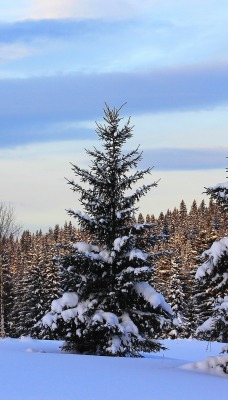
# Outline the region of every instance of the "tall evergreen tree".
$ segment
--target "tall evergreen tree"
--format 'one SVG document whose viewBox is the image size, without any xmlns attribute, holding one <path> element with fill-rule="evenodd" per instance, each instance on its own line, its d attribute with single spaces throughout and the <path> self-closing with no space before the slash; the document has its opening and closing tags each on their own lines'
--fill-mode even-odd
<svg viewBox="0 0 228 400">
<path fill-rule="evenodd" d="M 183 291 L 182 283 L 180 277 L 180 271 L 178 271 L 178 263 L 175 261 L 171 261 L 171 275 L 168 290 L 168 294 L 166 298 L 172 308 L 175 317 L 174 322 L 175 328 L 168 334 L 172 336 L 185 337 L 189 336 L 189 332 L 190 330 L 189 326 L 189 322 L 186 316 L 188 309 L 186 297 Z"/>
<path fill-rule="evenodd" d="M 219 183 L 212 187 L 206 188 L 206 193 L 219 204 L 223 206 L 225 210 L 228 210 L 228 181 L 221 183 Z M 228 168 L 226 168 L 226 172 L 228 173 Z"/>
<path fill-rule="evenodd" d="M 60 335 L 66 339 L 66 349 L 73 349 L 81 353 L 104 355 L 138 356 L 140 351 L 159 351 L 163 345 L 154 340 L 155 336 L 170 319 L 171 309 L 162 296 L 148 283 L 152 276 L 157 254 L 143 252 L 140 246 L 143 237 L 144 249 L 148 247 L 144 241 L 154 242 L 154 235 L 150 235 L 151 224 L 145 223 L 135 223 L 134 215 L 137 210 L 136 204 L 156 183 L 141 186 L 134 190 L 132 186 L 151 172 L 151 168 L 141 171 L 131 171 L 137 166 L 142 154 L 137 149 L 125 154 L 123 150 L 123 145 L 132 135 L 132 128 L 130 124 L 130 119 L 123 125 L 119 114 L 120 109 L 110 109 L 107 105 L 104 111 L 104 125 L 97 123 L 97 133 L 103 144 L 103 150 L 94 149 L 87 151 L 93 161 L 89 170 L 82 169 L 73 164 L 73 170 L 76 175 L 86 187 L 72 180 L 68 181 L 73 191 L 80 195 L 80 200 L 85 212 L 69 210 L 68 213 L 79 221 L 82 231 L 88 233 L 91 239 L 90 243 L 78 242 L 72 246 L 71 253 L 63 258 L 61 264 L 68 278 L 66 291 L 61 298 L 52 302 L 52 310 L 42 318 L 42 323 L 54 330 L 58 330 Z"/>
<path fill-rule="evenodd" d="M 30 287 L 31 304 L 30 309 L 30 321 L 33 323 L 29 330 L 29 334 L 34 337 L 45 339 L 58 339 L 57 335 L 54 334 L 50 335 L 52 333 L 42 329 L 39 323 L 40 320 L 43 316 L 50 309 L 51 303 L 54 299 L 58 298 L 60 294 L 60 277 L 58 273 L 58 269 L 54 266 L 53 254 L 54 256 L 54 244 L 49 240 L 49 235 L 44 235 L 37 242 L 37 252 L 33 269 L 30 274 L 33 278 L 33 288 L 32 292 Z"/>
<path fill-rule="evenodd" d="M 13 277 L 11 265 L 11 261 L 13 257 L 13 236 L 11 235 L 8 239 L 5 237 L 0 240 L 0 309 L 1 331 L 0 336 L 2 337 L 6 336 L 10 336 L 11 330 L 11 316 L 13 304 Z"/>
<path fill-rule="evenodd" d="M 228 341 L 228 237 L 224 237 L 221 239 L 214 242 L 210 248 L 203 253 L 206 260 L 198 269 L 196 275 L 203 292 L 207 291 L 210 298 L 209 306 L 210 306 L 211 315 L 198 327 L 197 332 L 198 336 L 212 340 L 218 340 L 226 342 Z M 213 187 L 207 189 L 207 193 L 220 205 L 224 208 L 224 213 L 228 211 L 228 181 L 218 184 Z"/>
</svg>

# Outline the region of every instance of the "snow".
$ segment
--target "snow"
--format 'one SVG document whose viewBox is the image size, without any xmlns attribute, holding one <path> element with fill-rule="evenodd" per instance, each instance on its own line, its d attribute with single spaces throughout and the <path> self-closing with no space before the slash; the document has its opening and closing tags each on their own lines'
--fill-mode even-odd
<svg viewBox="0 0 228 400">
<path fill-rule="evenodd" d="M 114 250 L 116 251 L 120 251 L 122 246 L 124 245 L 129 238 L 128 236 L 125 236 L 117 238 L 114 240 Z"/>
<path fill-rule="evenodd" d="M 204 332 L 212 330 L 213 326 L 214 319 L 213 318 L 213 317 L 209 317 L 208 319 L 197 328 L 197 333 L 200 332 Z"/>
<path fill-rule="evenodd" d="M 172 314 L 172 310 L 169 304 L 165 302 L 164 298 L 160 293 L 156 292 L 154 288 L 146 282 L 137 282 L 134 287 L 136 291 L 144 297 L 146 301 L 147 301 L 155 308 L 159 307 L 160 306 L 166 311 L 170 314 Z"/>
<path fill-rule="evenodd" d="M 110 252 L 105 248 L 100 248 L 96 245 L 92 245 L 86 242 L 76 242 L 73 246 L 77 251 L 82 252 L 87 256 L 93 259 L 102 260 L 100 261 L 106 262 L 111 264 L 113 261 L 114 256 L 115 258 L 115 251 L 119 252 L 121 249 L 129 239 L 129 236 L 122 236 L 124 237 L 119 237 L 115 239 L 113 245 L 114 251 Z M 143 252 L 139 249 L 134 249 L 130 251 L 129 256 L 129 260 L 131 260 L 135 258 L 141 259 L 145 261 L 147 259 L 148 255 L 148 254 Z"/>
<path fill-rule="evenodd" d="M 146 261 L 146 260 L 148 256 L 148 254 L 143 252 L 139 249 L 135 249 L 131 250 L 131 251 L 129 255 L 129 260 L 133 260 L 132 259 L 136 258 Z"/>
<path fill-rule="evenodd" d="M 119 321 L 118 322 L 118 318 L 114 313 L 108 312 L 104 312 L 103 310 L 99 310 L 93 315 L 92 320 L 95 321 L 103 322 L 104 319 L 108 325 L 113 326 L 118 325 Z"/>
<path fill-rule="evenodd" d="M 138 268 L 129 267 L 122 272 L 131 272 L 129 273 L 133 272 L 135 274 L 133 275 L 138 275 L 143 272 L 145 272 L 149 270 L 149 267 L 145 266 L 141 267 L 136 267 Z"/>
<path fill-rule="evenodd" d="M 223 346 L 221 350 L 221 353 L 228 353 L 228 345 L 227 344 Z"/>
<path fill-rule="evenodd" d="M 227 321 L 225 318 L 218 315 L 219 310 L 224 310 L 226 315 L 228 311 L 228 296 L 226 296 L 223 298 L 220 297 L 215 300 L 213 308 L 214 308 L 214 312 L 218 312 L 216 314 L 211 317 L 210 317 L 202 324 L 197 328 L 197 332 L 204 332 L 213 330 L 216 323 L 219 319 L 220 321 L 227 325 Z"/>
<path fill-rule="evenodd" d="M 50 312 L 48 312 L 42 319 L 42 324 L 45 326 L 47 326 L 54 330 L 55 329 L 57 328 L 56 322 L 57 320 L 57 315 L 54 315 Z"/>
<path fill-rule="evenodd" d="M 100 309 L 96 311 L 89 317 L 87 314 L 89 309 L 94 307 L 96 304 L 96 299 L 84 301 L 80 302 L 77 293 L 69 293 L 64 293 L 62 297 L 52 302 L 51 309 L 52 311 L 47 313 L 42 319 L 42 324 L 49 327 L 54 330 L 56 327 L 57 320 L 62 319 L 66 322 L 72 319 L 76 321 L 77 320 L 84 322 L 85 318 L 89 318 L 90 318 L 92 323 L 98 322 L 102 324 L 113 326 L 117 327 L 118 331 L 122 333 L 122 339 L 127 340 L 130 332 L 138 335 L 138 329 L 130 318 L 128 314 L 124 314 L 119 318 L 115 314 L 110 312 L 106 312 Z M 80 329 L 77 334 L 79 337 L 81 334 Z M 73 307 L 71 308 L 65 308 L 67 307 Z"/>
<path fill-rule="evenodd" d="M 113 258 L 111 252 L 105 249 L 103 250 L 101 250 L 99 254 L 100 259 L 103 261 L 111 264 L 113 262 Z"/>
<path fill-rule="evenodd" d="M 218 261 L 222 256 L 224 253 L 228 253 L 228 237 L 225 237 L 221 239 L 221 240 L 213 242 L 211 248 L 203 252 L 202 257 L 207 257 L 208 255 L 209 259 L 201 265 L 198 269 L 196 273 L 195 278 L 200 280 L 202 278 L 207 274 L 211 274 Z"/>
<path fill-rule="evenodd" d="M 91 250 L 91 245 L 85 242 L 77 242 L 72 246 L 75 248 L 79 251 L 84 252 L 90 252 Z"/>
<path fill-rule="evenodd" d="M 211 400 L 218 396 L 220 400 L 227 400 L 227 381 L 228 375 L 221 372 L 221 368 L 217 368 L 217 362 L 224 362 L 224 356 L 219 356 L 223 344 L 214 342 L 210 344 L 206 342 L 188 339 L 170 340 L 161 341 L 170 349 L 159 353 L 146 354 L 144 359 L 133 358 L 85 356 L 60 352 L 59 346 L 63 343 L 56 341 L 34 340 L 29 338 L 15 339 L 0 339 L 0 367 L 1 371 L 0 390 L 2 400 L 60 400 L 64 399 L 71 400 L 79 399 L 92 400 L 123 400 L 127 399 L 134 400 L 198 400 L 202 399 Z M 116 337 L 109 346 L 118 346 L 118 338 Z"/>
<path fill-rule="evenodd" d="M 74 307 L 77 305 L 78 301 L 78 297 L 77 293 L 73 292 L 65 292 L 62 297 L 58 299 L 52 301 L 51 308 L 52 311 L 57 313 L 61 313 L 63 308 L 66 307 Z"/>
<path fill-rule="evenodd" d="M 77 242 L 72 246 L 76 249 L 81 252 L 89 253 L 93 251 L 95 252 L 99 252 L 100 250 L 100 248 L 98 246 L 89 244 L 90 243 L 84 242 L 80 241 L 82 242 Z"/>
<path fill-rule="evenodd" d="M 216 184 L 215 186 L 208 188 L 211 190 L 215 190 L 220 188 L 223 189 L 228 189 L 228 181 L 225 182 Z"/>
<path fill-rule="evenodd" d="M 228 203 L 228 181 L 225 182 L 216 184 L 214 187 L 212 187 L 208 188 L 208 189 L 216 192 L 216 196 L 220 197 L 224 203 L 225 209 L 227 209 Z"/>
<path fill-rule="evenodd" d="M 224 311 L 228 311 L 228 296 L 223 297 L 225 298 L 220 298 L 219 297 L 218 302 L 221 304 L 214 308 L 217 309 L 223 309 Z"/>
<path fill-rule="evenodd" d="M 89 217 L 89 215 L 85 213 L 84 213 L 80 210 L 78 210 L 74 212 L 73 210 L 69 209 L 68 212 L 74 214 L 74 215 L 79 217 L 80 218 L 81 218 L 90 222 L 93 222 L 93 219 Z"/>
<path fill-rule="evenodd" d="M 111 354 L 115 354 L 118 352 L 123 352 L 124 350 L 123 344 L 126 345 L 131 339 L 131 333 L 138 337 L 139 340 L 143 340 L 139 333 L 137 326 L 132 321 L 127 313 L 124 313 L 119 319 L 114 313 L 108 312 L 104 312 L 103 310 L 99 310 L 93 315 L 92 320 L 93 321 L 101 323 L 105 320 L 105 324 L 111 326 L 115 326 L 121 334 L 121 338 L 115 334 L 111 339 L 110 337 L 109 346 L 107 349 Z"/>
<path fill-rule="evenodd" d="M 70 319 L 74 319 L 77 315 L 77 309 L 75 308 L 71 308 L 73 309 L 68 309 L 61 312 L 62 317 L 65 322 L 69 321 Z"/>
<path fill-rule="evenodd" d="M 42 319 L 42 324 L 45 326 L 49 326 L 52 330 L 56 329 L 56 324 L 57 320 L 60 314 L 61 316 L 65 322 L 71 319 L 77 317 L 75 316 L 79 314 L 78 308 L 79 309 L 80 302 L 78 305 L 79 299 L 78 294 L 74 292 L 64 292 L 61 298 L 53 300 L 51 306 L 51 312 L 48 312 Z M 71 307 L 72 308 L 64 309 L 67 307 Z"/>
<path fill-rule="evenodd" d="M 115 252 L 111 252 L 104 248 L 100 248 L 99 246 L 88 244 L 90 243 L 84 242 L 76 242 L 73 246 L 76 250 L 85 254 L 85 256 L 89 257 L 89 258 L 103 261 L 111 264 L 113 261 L 114 256 L 115 258 Z"/>
<path fill-rule="evenodd" d="M 226 375 L 224 372 L 222 367 L 226 365 L 227 362 L 228 364 L 228 355 L 224 355 L 226 356 L 218 356 L 208 357 L 204 360 L 193 363 L 187 364 L 183 366 L 182 365 L 182 369 L 191 370 L 197 370 L 200 372 L 207 372 L 211 373 L 215 375 L 222 376 Z M 228 367 L 227 370 L 228 372 Z"/>
<path fill-rule="evenodd" d="M 113 336 L 110 342 L 110 346 L 106 349 L 112 354 L 116 354 L 118 351 L 121 345 L 121 341 L 119 337 L 117 336 Z"/>
<path fill-rule="evenodd" d="M 137 223 L 132 226 L 137 230 L 144 230 L 145 229 L 145 225 L 148 225 L 146 224 Z"/>
<path fill-rule="evenodd" d="M 123 326 L 126 333 L 135 333 L 133 334 L 138 335 L 138 329 L 137 327 L 130 318 L 128 314 L 126 313 L 125 312 L 122 316 L 122 326 Z"/>
</svg>

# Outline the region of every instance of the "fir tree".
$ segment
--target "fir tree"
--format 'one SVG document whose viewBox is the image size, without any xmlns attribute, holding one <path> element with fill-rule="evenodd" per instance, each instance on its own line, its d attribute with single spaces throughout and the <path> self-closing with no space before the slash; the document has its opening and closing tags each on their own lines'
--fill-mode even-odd
<svg viewBox="0 0 228 400">
<path fill-rule="evenodd" d="M 157 254 L 143 252 L 140 246 L 143 238 L 144 248 L 151 248 L 150 242 L 154 242 L 154 235 L 150 235 L 151 224 L 145 223 L 135 223 L 136 202 L 158 183 L 143 185 L 134 190 L 132 186 L 151 172 L 151 168 L 141 171 L 131 171 L 137 166 L 142 154 L 136 149 L 124 155 L 123 146 L 132 135 L 132 128 L 128 119 L 127 123 L 122 124 L 118 109 L 111 110 L 107 105 L 104 117 L 105 125 L 97 124 L 97 133 L 103 144 L 103 151 L 95 148 L 87 151 L 93 161 L 89 170 L 84 170 L 73 164 L 73 170 L 76 175 L 86 187 L 72 180 L 68 181 L 73 191 L 79 193 L 81 204 L 84 208 L 84 212 L 69 210 L 68 213 L 79 221 L 82 231 L 89 235 L 90 243 L 78 242 L 72 246 L 71 252 L 63 258 L 61 263 L 65 276 L 66 289 L 61 298 L 52 302 L 52 309 L 42 320 L 43 324 L 59 332 L 59 336 L 66 339 L 66 349 L 88 354 L 130 356 L 139 356 L 141 351 L 159 351 L 163 346 L 154 339 L 165 323 L 169 322 L 171 308 L 165 301 L 162 295 L 156 292 L 148 282 L 152 276 Z"/>
</svg>

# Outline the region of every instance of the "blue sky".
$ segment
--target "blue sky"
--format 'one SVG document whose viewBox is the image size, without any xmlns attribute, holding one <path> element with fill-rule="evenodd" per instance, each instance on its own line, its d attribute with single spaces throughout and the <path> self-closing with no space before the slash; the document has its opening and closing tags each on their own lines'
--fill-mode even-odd
<svg viewBox="0 0 228 400">
<path fill-rule="evenodd" d="M 94 121 L 101 121 L 105 101 L 116 108 L 126 102 L 122 116 L 131 116 L 135 134 L 129 145 L 129 149 L 139 144 L 144 152 L 143 167 L 154 165 L 152 180 L 161 178 L 158 188 L 142 201 L 140 212 L 157 214 L 178 205 L 183 197 L 189 206 L 195 197 L 199 203 L 205 197 L 202 193 L 206 186 L 225 180 L 226 157 L 228 153 L 228 52 L 228 3 L 224 0 L 140 0 L 100 0 L 20 0 L 2 0 L 0 12 L 0 170 L 2 201 L 13 203 L 16 214 L 24 227 L 30 229 L 47 228 L 57 223 L 63 224 L 67 217 L 65 208 L 80 208 L 65 182 L 64 176 L 71 177 L 70 162 L 79 163 L 86 168 L 89 162 L 83 150 L 97 144 Z"/>
</svg>

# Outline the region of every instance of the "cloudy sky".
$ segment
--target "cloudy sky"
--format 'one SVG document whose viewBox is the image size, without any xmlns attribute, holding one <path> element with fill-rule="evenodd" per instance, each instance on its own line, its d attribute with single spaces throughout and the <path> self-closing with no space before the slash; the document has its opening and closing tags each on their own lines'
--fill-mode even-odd
<svg viewBox="0 0 228 400">
<path fill-rule="evenodd" d="M 203 188 L 225 180 L 226 157 L 228 153 L 228 6 L 227 0 L 104 0 L 2 0 L 0 11 L 0 164 L 1 200 L 14 206 L 17 218 L 27 230 L 46 229 L 68 219 L 65 208 L 80 208 L 77 198 L 70 190 L 63 177 L 71 178 L 70 161 L 86 168 L 89 163 L 84 150 L 97 144 L 94 121 L 102 120 L 104 103 L 118 107 L 127 102 L 122 111 L 124 117 L 131 116 L 134 127 L 134 138 L 128 144 L 130 150 L 139 144 L 144 152 L 142 167 L 154 166 L 151 181 L 161 178 L 158 188 L 154 189 L 140 204 L 140 212 L 158 214 L 179 205 L 183 197 L 189 207 L 195 197 L 199 203 L 204 198 Z"/>
</svg>

